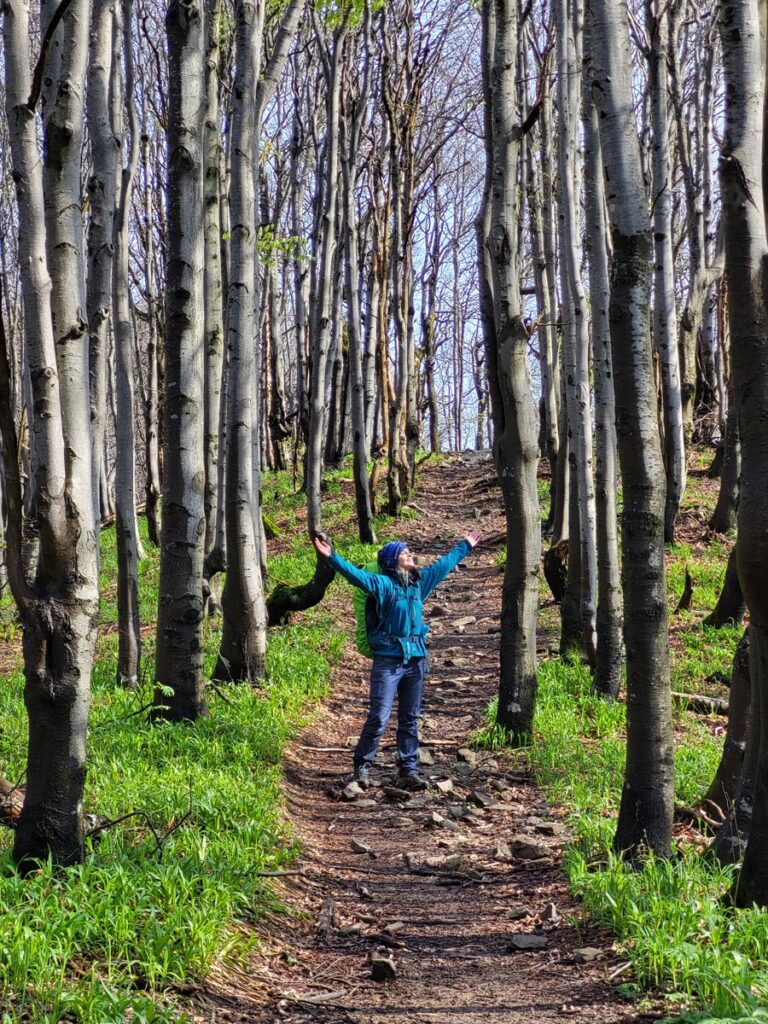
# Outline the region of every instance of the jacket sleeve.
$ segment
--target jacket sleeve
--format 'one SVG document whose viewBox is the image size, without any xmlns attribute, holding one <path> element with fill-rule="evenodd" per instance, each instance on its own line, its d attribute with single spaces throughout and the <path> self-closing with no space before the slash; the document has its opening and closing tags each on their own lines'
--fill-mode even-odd
<svg viewBox="0 0 768 1024">
<path fill-rule="evenodd" d="M 329 563 L 352 585 L 376 597 L 378 601 L 382 603 L 390 583 L 386 577 L 380 574 L 368 572 L 355 566 L 347 561 L 334 551 L 328 558 Z"/>
<path fill-rule="evenodd" d="M 450 551 L 435 562 L 423 569 L 420 576 L 421 593 L 423 601 L 455 567 L 464 558 L 473 550 L 468 541 L 464 539 Z"/>
</svg>

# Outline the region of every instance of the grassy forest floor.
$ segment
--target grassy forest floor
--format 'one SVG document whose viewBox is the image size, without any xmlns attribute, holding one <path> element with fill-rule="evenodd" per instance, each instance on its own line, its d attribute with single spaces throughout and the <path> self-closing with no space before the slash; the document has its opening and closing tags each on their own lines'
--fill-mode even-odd
<svg viewBox="0 0 768 1024">
<path fill-rule="evenodd" d="M 378 521 L 380 539 L 404 535 L 429 559 L 476 525 L 486 541 L 429 601 L 434 655 L 425 704 L 424 743 L 435 761 L 423 769 L 435 779 L 429 797 L 402 801 L 379 785 L 353 804 L 336 799 L 365 710 L 367 662 L 353 651 L 350 588 L 336 581 L 322 605 L 270 634 L 269 683 L 261 692 L 233 685 L 209 691 L 211 716 L 193 727 L 147 724 L 158 564 L 152 552 L 142 567 L 142 620 L 145 624 L 145 682 L 137 695 L 116 690 L 115 567 L 112 531 L 104 532 L 102 626 L 95 677 L 86 810 L 117 822 L 94 837 L 92 853 L 82 867 L 61 874 L 46 868 L 23 882 L 9 866 L 10 833 L 0 835 L 0 1010 L 3 1022 L 28 1021 L 317 1021 L 329 1024 L 559 1020 L 614 1022 L 682 1015 L 687 1019 L 760 1019 L 768 990 L 766 915 L 723 907 L 730 876 L 700 859 L 704 838 L 683 821 L 675 827 L 681 857 L 633 873 L 608 856 L 623 767 L 623 705 L 595 699 L 582 666 L 557 659 L 558 615 L 542 582 L 540 699 L 534 745 L 525 753 L 498 749 L 489 709 L 497 678 L 497 626 L 503 545 L 500 497 L 489 460 L 465 455 L 426 463 L 406 522 Z M 671 616 L 673 689 L 722 696 L 739 630 L 704 630 L 700 620 L 714 605 L 731 541 L 706 531 L 717 487 L 702 474 L 704 454 L 689 480 L 677 544 L 668 553 L 671 608 L 678 602 L 687 566 L 695 583 L 692 610 Z M 13 780 L 22 778 L 26 742 L 17 627 L 7 598 L 0 605 L 0 667 L 7 677 L 0 698 L 0 773 Z M 282 532 L 270 546 L 270 581 L 300 582 L 311 575 L 313 556 L 303 536 L 303 501 L 286 477 L 266 480 L 265 508 Z M 676 709 L 676 799 L 692 805 L 708 786 L 719 757 L 725 720 Z M 325 504 L 328 526 L 342 552 L 360 562 L 372 551 L 353 542 L 351 482 L 345 472 L 331 476 Z M 384 984 L 371 980 L 370 953 L 381 949 L 393 956 L 397 978 Z M 547 944 L 537 951 L 509 951 L 522 935 L 535 933 Z M 214 620 L 207 629 L 206 666 L 213 667 L 220 627 Z M 382 750 L 382 779 L 392 772 L 392 732 Z M 471 742 L 476 753 L 457 756 Z"/>
</svg>

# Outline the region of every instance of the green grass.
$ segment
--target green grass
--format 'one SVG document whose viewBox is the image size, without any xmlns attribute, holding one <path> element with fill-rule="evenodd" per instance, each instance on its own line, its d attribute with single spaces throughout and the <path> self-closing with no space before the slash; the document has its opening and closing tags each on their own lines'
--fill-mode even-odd
<svg viewBox="0 0 768 1024">
<path fill-rule="evenodd" d="M 170 986 L 203 977 L 217 957 L 242 957 L 250 944 L 237 924 L 280 909 L 263 872 L 280 870 L 299 850 L 283 818 L 280 761 L 286 743 L 307 720 L 326 691 L 331 665 L 338 657 L 345 636 L 322 604 L 286 627 L 270 631 L 267 661 L 268 683 L 260 690 L 234 685 L 208 691 L 210 716 L 192 725 L 149 724 L 145 713 L 132 714 L 150 700 L 154 636 L 145 637 L 142 688 L 135 694 L 114 687 L 118 638 L 115 628 L 102 629 L 94 672 L 85 810 L 111 820 L 141 812 L 104 830 L 91 846 L 84 864 L 63 872 L 46 865 L 26 880 L 17 875 L 10 858 L 12 833 L 0 831 L 0 1021 L 54 1022 L 67 1019 L 89 1024 L 186 1020 L 167 992 Z M 0 691 L 0 762 L 6 778 L 22 778 L 27 734 L 21 669 L 11 672 Z M 116 623 L 114 530 L 106 530 L 102 536 L 102 626 Z M 314 553 L 302 538 L 290 554 L 270 559 L 269 574 L 297 582 L 307 579 L 314 567 Z M 149 556 L 141 564 L 141 621 L 153 621 L 157 606 L 158 556 L 150 549 L 143 520 L 141 534 Z M 220 641 L 220 620 L 205 626 L 205 669 L 211 670 Z M 284 478 L 277 483 L 279 507 L 301 516 L 302 497 L 293 498 Z M 5 599 L 0 610 L 3 640 L 19 640 L 12 607 Z"/>
<path fill-rule="evenodd" d="M 622 994 L 642 999 L 644 991 L 661 991 L 677 1022 L 768 1020 L 768 915 L 756 909 L 734 910 L 723 899 L 733 881 L 733 868 L 723 868 L 701 855 L 698 848 L 680 843 L 677 857 L 665 863 L 651 858 L 638 871 L 611 854 L 623 778 L 625 751 L 625 708 L 623 702 L 606 702 L 592 693 L 588 671 L 577 661 L 551 659 L 540 662 L 535 732 L 530 747 L 511 755 L 532 768 L 552 802 L 566 808 L 573 837 L 564 862 L 573 887 L 593 919 L 614 929 L 620 953 L 632 964 L 633 981 L 622 976 Z M 672 689 L 726 695 L 723 685 L 711 680 L 717 672 L 728 675 L 741 628 L 712 629 L 701 626 L 701 617 L 714 606 L 723 580 L 729 545 L 716 538 L 705 543 L 673 545 L 667 552 L 667 581 L 669 597 Z M 709 785 L 720 758 L 723 737 L 713 735 L 713 721 L 675 707 L 675 800 L 694 805 Z M 713 499 L 699 478 L 693 478 L 683 507 L 706 520 Z M 474 738 L 474 745 L 498 749 L 507 739 L 495 723 L 495 702 L 487 710 L 485 723 Z M 695 581 L 691 611 L 672 613 L 683 590 L 686 567 Z M 557 628 L 558 614 L 548 607 L 542 611 L 542 627 Z"/>
<path fill-rule="evenodd" d="M 681 848 L 679 857 L 667 862 L 651 859 L 637 871 L 610 853 L 623 774 L 625 713 L 624 703 L 603 701 L 591 691 L 589 674 L 579 663 L 548 660 L 540 665 L 536 728 L 531 747 L 513 755 L 530 765 L 553 803 L 569 808 L 568 821 L 574 837 L 564 862 L 573 888 L 594 920 L 612 927 L 618 938 L 621 954 L 631 962 L 638 986 L 661 990 L 678 1010 L 706 1010 L 711 1019 L 724 1020 L 747 1016 L 768 1001 L 768 922 L 762 910 L 730 910 L 721 899 L 733 880 L 733 868 L 722 868 L 691 848 Z M 719 758 L 719 745 L 698 720 L 684 714 L 677 722 L 678 742 L 675 763 L 676 796 L 684 802 L 695 802 L 709 783 Z M 492 705 L 487 711 L 486 724 L 475 737 L 475 745 L 497 747 L 503 740 Z"/>
<path fill-rule="evenodd" d="M 326 691 L 331 665 L 338 659 L 345 635 L 324 603 L 296 618 L 291 626 L 269 631 L 266 683 L 262 689 L 233 685 L 208 690 L 210 716 L 192 725 L 150 724 L 141 708 L 151 700 L 155 635 L 148 629 L 143 640 L 142 685 L 136 694 L 115 687 L 117 656 L 116 556 L 114 529 L 102 532 L 100 633 L 93 677 L 85 811 L 116 822 L 90 843 L 86 863 L 63 872 L 46 865 L 25 880 L 16 873 L 11 860 L 12 833 L 0 830 L 0 1024 L 73 1020 L 86 1024 L 186 1021 L 170 987 L 204 977 L 217 958 L 243 959 L 251 944 L 240 924 L 280 910 L 266 873 L 281 869 L 296 857 L 299 848 L 282 815 L 281 760 L 286 744 L 309 719 Z M 269 557 L 268 584 L 305 582 L 314 572 L 315 553 L 304 532 L 305 501 L 288 474 L 264 474 L 264 509 L 281 531 L 280 553 Z M 6 677 L 0 693 L 0 761 L 3 776 L 21 780 L 26 756 L 26 719 L 21 668 Z M 351 465 L 329 474 L 322 508 L 342 552 L 354 561 L 365 562 L 376 549 L 355 541 Z M 140 564 L 140 611 L 143 625 L 156 619 L 159 553 L 150 547 L 144 519 L 139 524 L 147 556 Z M 0 599 L 0 640 L 18 645 L 20 636 L 11 599 Z M 221 620 L 205 623 L 205 669 L 210 674 L 219 649 Z M 388 516 L 375 521 L 382 541 L 398 533 Z"/>
</svg>

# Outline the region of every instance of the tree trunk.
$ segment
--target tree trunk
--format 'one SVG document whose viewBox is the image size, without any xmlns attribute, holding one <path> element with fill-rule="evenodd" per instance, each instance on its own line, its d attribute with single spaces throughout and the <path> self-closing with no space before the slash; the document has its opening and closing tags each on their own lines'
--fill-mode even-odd
<svg viewBox="0 0 768 1024">
<path fill-rule="evenodd" d="M 719 628 L 727 624 L 741 624 L 746 608 L 738 573 L 736 545 L 729 554 L 723 586 L 714 610 L 703 621 L 703 625 Z"/>
<path fill-rule="evenodd" d="M 116 181 L 119 146 L 111 117 L 110 100 L 110 84 L 113 74 L 119 79 L 120 67 L 113 68 L 113 49 L 116 42 L 118 61 L 120 41 L 115 22 L 115 6 L 112 0 L 95 0 L 93 11 L 93 28 L 88 73 L 87 104 L 92 170 L 87 182 L 87 189 L 91 211 L 87 243 L 87 313 L 90 333 L 89 350 L 90 415 L 92 427 L 94 503 L 98 507 L 105 441 L 106 409 L 106 362 L 112 294 L 113 225 L 117 185 Z"/>
<path fill-rule="evenodd" d="M 738 411 L 732 384 L 729 388 L 729 397 L 725 436 L 723 440 L 723 461 L 720 478 L 720 487 L 717 503 L 708 524 L 714 532 L 727 533 L 736 527 L 741 469 L 741 451 L 738 426 Z"/>
<path fill-rule="evenodd" d="M 149 139 L 143 132 L 142 159 L 145 184 L 145 287 L 148 319 L 147 372 L 145 418 L 146 460 L 145 471 L 145 511 L 150 542 L 157 547 L 160 542 L 160 510 L 159 506 L 161 490 L 159 434 L 158 302 L 155 285 L 154 260 L 154 233 L 152 191 L 149 185 Z"/>
<path fill-rule="evenodd" d="M 210 614 L 219 610 L 213 578 L 222 560 L 211 556 L 216 545 L 218 505 L 222 497 L 219 491 L 220 432 L 224 354 L 224 328 L 220 206 L 220 169 L 222 152 L 219 118 L 221 0 L 205 0 L 206 32 L 206 101 L 204 139 L 204 300 L 205 322 L 204 442 L 205 474 L 204 506 L 205 510 L 205 576 L 210 592 L 207 610 Z"/>
<path fill-rule="evenodd" d="M 571 565 L 578 543 L 580 578 L 573 580 L 573 587 L 578 589 L 581 644 L 593 669 L 596 656 L 597 563 L 594 484 L 592 470 L 592 423 L 589 387 L 589 341 L 586 297 L 582 283 L 577 248 L 579 241 L 577 190 L 577 75 L 580 67 L 581 29 L 578 4 L 569 5 L 567 0 L 558 0 L 556 6 L 558 81 L 558 104 L 560 119 L 560 139 L 558 153 L 558 199 L 560 226 L 560 266 L 563 301 L 563 326 L 566 393 L 572 475 L 571 481 L 579 511 L 571 517 L 569 556 L 569 580 L 573 575 Z"/>
<path fill-rule="evenodd" d="M 515 119 L 515 73 L 517 42 L 517 5 L 515 0 L 484 0 L 482 8 L 482 62 L 485 114 L 486 178 L 481 213 L 477 223 L 482 326 L 485 339 L 494 430 L 494 456 L 504 499 L 507 533 L 507 558 L 502 596 L 500 681 L 497 720 L 517 743 L 527 742 L 532 732 L 536 695 L 536 623 L 538 607 L 540 532 L 536 481 L 537 459 L 537 416 L 531 395 L 527 363 L 528 335 L 522 317 L 516 238 L 518 215 L 518 174 L 520 131 Z"/>
<path fill-rule="evenodd" d="M 749 666 L 749 626 L 738 644 L 733 660 L 728 707 L 728 721 L 721 759 L 712 782 L 702 800 L 704 807 L 714 806 L 724 819 L 736 800 L 738 783 L 741 775 L 749 729 L 751 705 L 751 684 Z"/>
<path fill-rule="evenodd" d="M 141 643 L 138 600 L 138 576 L 139 542 L 136 519 L 134 404 L 133 364 L 135 344 L 130 303 L 129 258 L 129 223 L 134 179 L 139 157 L 139 136 L 134 95 L 132 0 L 122 0 L 121 16 L 116 20 L 122 31 L 125 80 L 124 102 L 128 113 L 128 159 L 122 171 L 119 203 L 116 212 L 114 227 L 113 305 L 116 361 L 116 481 L 115 502 L 116 510 L 118 629 L 119 636 L 117 674 L 117 683 L 133 689 L 138 685 Z M 120 64 L 115 67 L 112 87 L 120 102 Z M 118 138 L 123 135 L 122 124 L 118 129 Z"/>
<path fill-rule="evenodd" d="M 205 538 L 204 393 L 204 330 L 203 285 L 204 261 L 203 144 L 205 105 L 205 39 L 202 0 L 171 1 L 166 18 L 169 62 L 168 186 L 168 240 L 166 302 L 164 431 L 163 436 L 163 505 L 157 633 L 155 716 L 174 720 L 195 719 L 206 714 L 203 672 L 203 565 Z"/>
<path fill-rule="evenodd" d="M 252 449 L 254 423 L 259 411 L 254 406 L 257 366 L 254 341 L 258 336 L 256 325 L 255 279 L 257 238 L 256 233 L 253 153 L 255 125 L 253 96 L 259 74 L 264 14 L 264 4 L 238 0 L 235 9 L 235 77 L 233 93 L 231 181 L 230 186 L 230 257 L 227 318 L 229 356 L 227 442 L 227 473 L 225 491 L 227 535 L 227 575 L 222 598 L 223 628 L 220 652 L 214 675 L 218 679 L 257 682 L 265 677 L 266 639 L 266 611 L 259 551 L 261 544 L 256 531 L 260 519 L 258 486 L 254 486 Z"/>
<path fill-rule="evenodd" d="M 595 426 L 595 480 L 597 559 L 597 642 L 594 684 L 598 693 L 615 698 L 619 693 L 622 659 L 622 616 L 616 497 L 617 478 L 615 420 L 609 315 L 610 293 L 610 277 L 607 247 L 608 231 L 605 216 L 605 192 L 597 115 L 591 96 L 588 69 L 585 63 L 583 103 L 585 162 L 585 247 L 589 268 L 594 384 Z M 589 54 L 591 39 L 588 23 L 585 32 L 585 51 Z"/>
<path fill-rule="evenodd" d="M 720 169 L 730 322 L 732 380 L 738 413 L 742 463 L 736 554 L 740 581 L 750 615 L 750 669 L 756 713 L 760 715 L 760 743 L 756 773 L 752 822 L 743 865 L 733 893 L 737 906 L 768 905 L 768 732 L 766 721 L 768 695 L 768 548 L 765 539 L 768 534 L 768 440 L 764 427 L 768 414 L 768 325 L 766 275 L 768 257 L 762 188 L 762 107 L 764 100 L 764 77 L 758 8 L 751 0 L 723 0 L 719 16 L 726 96 L 725 131 Z"/>
<path fill-rule="evenodd" d="M 340 85 L 339 66 L 347 26 L 346 17 L 334 34 L 332 50 L 327 52 L 320 28 L 315 21 L 315 32 L 322 57 L 326 84 L 326 119 L 327 131 L 325 165 L 325 182 L 321 223 L 322 235 L 317 270 L 317 285 L 312 320 L 311 350 L 312 355 L 309 412 L 309 432 L 306 457 L 306 481 L 308 528 L 310 538 L 322 531 L 321 484 L 326 417 L 326 376 L 331 338 L 333 281 L 336 263 L 339 148 L 339 103 Z"/>
<path fill-rule="evenodd" d="M 14 539 L 8 573 L 22 623 L 26 706 L 29 718 L 27 792 L 14 843 L 13 858 L 33 867 L 36 859 L 67 865 L 83 860 L 83 793 L 87 718 L 98 606 L 97 526 L 94 498 L 88 381 L 88 335 L 85 317 L 80 170 L 89 15 L 88 4 L 74 0 L 64 18 L 62 60 L 45 126 L 45 177 L 43 181 L 35 110 L 28 103 L 32 87 L 28 56 L 29 30 L 27 5 L 12 0 L 4 9 L 5 94 L 13 171 L 18 203 L 20 277 L 24 304 L 25 343 L 34 417 L 31 422 L 34 439 L 34 505 L 40 552 L 33 585 L 28 582 L 21 559 L 22 495 L 17 475 L 9 476 L 9 530 Z M 18 458 L 17 442 L 3 419 L 6 472 Z M 53 257 L 50 277 L 45 243 Z M 7 376 L 7 351 L 0 377 Z"/>
<path fill-rule="evenodd" d="M 651 44 L 649 50 L 649 84 L 651 112 L 653 188 L 654 291 L 653 340 L 661 363 L 666 470 L 665 541 L 671 544 L 674 540 L 675 523 L 685 485 L 686 465 L 677 339 L 672 224 L 672 196 L 669 146 L 668 89 L 667 74 L 668 22 L 665 4 L 660 0 L 646 0 L 646 23 Z"/>
<path fill-rule="evenodd" d="M 664 556 L 665 477 L 658 426 L 649 324 L 652 236 L 632 108 L 627 10 L 621 0 L 592 1 L 592 94 L 599 113 L 601 147 L 613 241 L 613 261 L 609 315 L 614 374 L 617 438 L 623 486 L 624 634 L 627 657 L 627 757 L 615 848 L 633 859 L 646 847 L 662 858 L 670 855 L 673 812 L 673 752 Z"/>
<path fill-rule="evenodd" d="M 354 487 L 359 540 L 363 543 L 376 543 L 370 494 L 367 476 L 368 448 L 367 444 L 362 346 L 363 341 L 358 284 L 358 236 L 355 203 L 356 168 L 361 130 L 370 81 L 371 11 L 369 1 L 365 8 L 363 72 L 357 94 L 352 94 L 352 87 L 349 83 L 345 95 L 347 109 L 340 111 L 342 140 L 343 232 L 345 247 L 345 285 L 348 315 L 350 399 L 351 407 Z"/>
</svg>

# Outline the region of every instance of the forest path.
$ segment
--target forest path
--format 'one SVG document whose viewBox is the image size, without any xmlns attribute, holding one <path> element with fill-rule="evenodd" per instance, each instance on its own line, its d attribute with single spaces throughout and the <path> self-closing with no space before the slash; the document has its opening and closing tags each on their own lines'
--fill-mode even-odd
<svg viewBox="0 0 768 1024">
<path fill-rule="evenodd" d="M 303 915 L 269 920 L 257 931 L 263 943 L 243 968 L 222 967 L 213 973 L 197 1006 L 197 1020 L 215 1022 L 358 1024 L 522 1024 L 571 1021 L 610 1024 L 638 1019 L 606 980 L 616 963 L 610 934 L 579 922 L 582 914 L 559 867 L 565 828 L 531 780 L 504 756 L 480 752 L 475 763 L 458 757 L 497 687 L 499 612 L 502 575 L 495 561 L 503 543 L 502 503 L 489 456 L 466 455 L 423 468 L 412 506 L 420 518 L 403 521 L 402 533 L 427 561 L 450 547 L 470 528 L 480 528 L 484 541 L 427 601 L 426 618 L 432 625 L 431 668 L 424 701 L 423 744 L 435 760 L 421 769 L 432 781 L 429 793 L 402 800 L 385 789 L 394 775 L 394 730 L 391 724 L 380 751 L 377 775 L 382 782 L 353 803 L 335 799 L 351 769 L 350 737 L 357 736 L 365 715 L 369 662 L 357 654 L 350 639 L 321 714 L 294 744 L 286 770 L 287 814 L 305 849 L 294 874 L 281 880 L 285 902 Z M 393 959 L 396 977 L 383 982 L 373 980 L 371 956 L 378 951 Z M 543 935 L 543 950 L 509 952 L 516 935 Z M 351 601 L 347 588 L 334 591 L 352 635 Z M 579 963 L 584 946 L 600 950 L 593 962 Z M 517 857 L 500 846 L 511 842 Z"/>
</svg>

